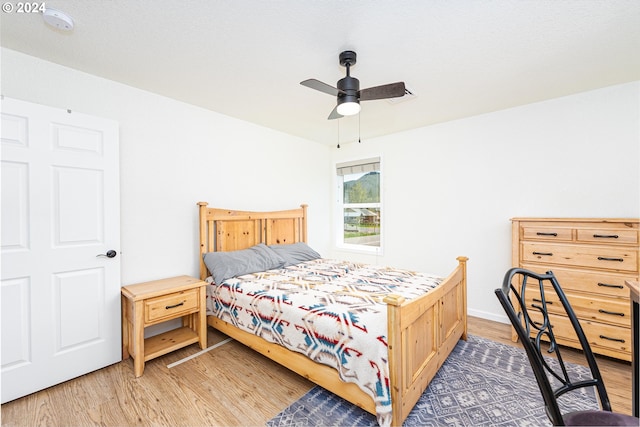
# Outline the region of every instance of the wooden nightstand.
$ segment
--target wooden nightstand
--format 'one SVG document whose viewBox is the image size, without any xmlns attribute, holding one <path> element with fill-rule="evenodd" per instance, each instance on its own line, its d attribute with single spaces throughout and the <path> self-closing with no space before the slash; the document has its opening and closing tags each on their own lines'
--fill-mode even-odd
<svg viewBox="0 0 640 427">
<path fill-rule="evenodd" d="M 207 344 L 206 308 L 205 301 L 206 295 L 205 282 L 189 276 L 179 276 L 171 278 L 153 281 L 122 287 L 122 328 L 123 360 L 131 356 L 134 360 L 134 372 L 136 377 L 142 376 L 144 369 L 145 362 L 170 352 L 194 343 L 199 343 L 201 349 L 205 349 Z M 144 339 L 144 328 L 155 324 L 182 317 L 182 327 L 172 330 Z"/>
</svg>

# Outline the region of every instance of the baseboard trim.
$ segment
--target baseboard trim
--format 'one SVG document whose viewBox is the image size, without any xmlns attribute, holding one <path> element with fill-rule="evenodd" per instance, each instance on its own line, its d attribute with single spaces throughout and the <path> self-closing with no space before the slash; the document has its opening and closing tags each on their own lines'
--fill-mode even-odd
<svg viewBox="0 0 640 427">
<path fill-rule="evenodd" d="M 468 309 L 467 311 L 467 315 L 480 318 L 506 324 L 510 324 L 510 321 L 506 315 L 496 315 L 496 314 L 480 310 Z"/>
</svg>

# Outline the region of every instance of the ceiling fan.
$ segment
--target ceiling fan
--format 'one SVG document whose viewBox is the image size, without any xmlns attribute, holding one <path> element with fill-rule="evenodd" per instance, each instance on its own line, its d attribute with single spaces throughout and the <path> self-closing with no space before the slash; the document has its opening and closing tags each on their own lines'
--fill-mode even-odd
<svg viewBox="0 0 640 427">
<path fill-rule="evenodd" d="M 346 76 L 337 82 L 337 88 L 315 79 L 304 80 L 299 84 L 337 97 L 337 104 L 327 119 L 337 119 L 345 116 L 358 114 L 360 111 L 360 101 L 374 100 L 401 97 L 405 95 L 405 86 L 404 82 L 400 82 L 377 86 L 360 90 L 359 79 L 350 76 L 350 67 L 356 63 L 356 53 L 353 51 L 345 51 L 339 54 L 339 63 L 346 68 Z"/>
</svg>

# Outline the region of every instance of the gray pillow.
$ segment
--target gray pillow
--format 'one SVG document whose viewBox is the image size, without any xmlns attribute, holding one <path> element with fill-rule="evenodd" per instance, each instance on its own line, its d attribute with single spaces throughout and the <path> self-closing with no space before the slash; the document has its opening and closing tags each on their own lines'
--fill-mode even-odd
<svg viewBox="0 0 640 427">
<path fill-rule="evenodd" d="M 244 250 L 224 252 L 212 252 L 204 254 L 204 262 L 212 276 L 216 284 L 221 284 L 224 280 L 241 275 L 269 270 L 283 267 L 286 261 L 277 254 L 277 253 L 262 243 Z"/>
<path fill-rule="evenodd" d="M 284 267 L 297 264 L 302 262 L 321 258 L 321 255 L 311 248 L 304 242 L 293 243 L 295 244 L 271 245 L 268 247 L 272 249 L 285 261 Z"/>
</svg>

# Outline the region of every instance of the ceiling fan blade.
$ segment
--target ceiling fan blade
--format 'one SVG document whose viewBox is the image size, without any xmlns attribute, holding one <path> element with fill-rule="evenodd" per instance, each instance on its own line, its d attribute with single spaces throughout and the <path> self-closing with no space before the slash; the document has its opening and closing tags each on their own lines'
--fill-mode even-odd
<svg viewBox="0 0 640 427">
<path fill-rule="evenodd" d="M 301 85 L 335 96 L 343 92 L 342 91 L 334 87 L 315 79 L 310 79 L 300 82 Z"/>
<path fill-rule="evenodd" d="M 396 82 L 398 83 L 393 83 L 369 88 L 363 89 L 359 91 L 359 99 L 362 101 L 382 99 L 401 97 L 405 95 L 405 86 L 404 82 Z"/>
<path fill-rule="evenodd" d="M 338 113 L 338 106 L 336 105 L 334 109 L 331 112 L 327 118 L 327 120 L 329 120 L 340 119 L 344 117 L 342 114 Z"/>
<path fill-rule="evenodd" d="M 328 120 L 338 119 L 344 117 L 343 115 L 342 115 L 337 112 L 337 104 L 336 107 L 333 109 L 328 118 Z"/>
</svg>

